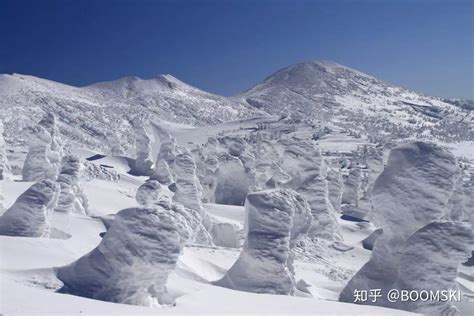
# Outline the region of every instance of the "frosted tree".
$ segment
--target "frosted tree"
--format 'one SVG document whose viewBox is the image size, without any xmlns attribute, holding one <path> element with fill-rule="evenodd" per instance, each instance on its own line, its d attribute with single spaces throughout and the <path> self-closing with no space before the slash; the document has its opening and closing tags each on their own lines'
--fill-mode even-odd
<svg viewBox="0 0 474 316">
<path fill-rule="evenodd" d="M 375 182 L 372 194 L 374 223 L 383 230 L 383 234 L 376 240 L 370 261 L 364 265 L 349 282 L 341 293 L 340 301 L 354 302 L 354 290 L 382 289 L 383 295 L 396 286 L 402 286 L 403 273 L 417 273 L 417 279 L 431 280 L 438 277 L 438 263 L 447 271 L 457 270 L 458 261 L 462 261 L 456 253 L 459 250 L 449 248 L 469 237 L 471 233 L 451 222 L 447 224 L 430 224 L 446 217 L 448 201 L 454 192 L 459 170 L 455 157 L 449 152 L 434 144 L 419 142 L 415 142 L 399 146 L 391 150 L 386 167 Z M 424 255 L 422 261 L 427 262 L 425 268 L 416 266 L 422 264 L 412 254 L 417 252 Z M 369 301 L 365 303 L 394 307 L 387 301 L 383 299 L 374 302 Z M 437 245 L 446 245 L 446 249 L 441 250 Z M 457 236 L 456 229 L 464 236 Z M 452 282 L 446 277 L 446 283 Z"/>
<path fill-rule="evenodd" d="M 170 273 L 174 270 L 183 246 L 191 234 L 185 220 L 181 215 L 158 206 L 151 208 L 131 208 L 120 211 L 99 245 L 92 251 L 71 264 L 57 269 L 57 276 L 65 284 L 60 291 L 85 297 L 111 302 L 146 306 L 165 305 L 175 305 L 174 298 L 167 292 L 166 285 Z"/>
<path fill-rule="evenodd" d="M 330 168 L 327 173 L 328 189 L 328 198 L 336 212 L 341 212 L 341 206 L 343 190 L 343 182 L 342 175 L 340 171 L 334 168 Z"/>
<path fill-rule="evenodd" d="M 134 166 L 132 170 L 136 175 L 149 176 L 153 174 L 153 166 L 154 164 L 151 158 L 151 140 L 148 129 L 148 124 L 136 117 L 131 123 L 134 130 L 136 143 L 136 157 Z"/>
<path fill-rule="evenodd" d="M 44 179 L 50 179 L 55 180 L 57 176 L 57 170 L 52 164 L 50 160 L 51 136 L 47 130 L 38 125 L 37 126 L 31 127 L 27 129 L 27 136 L 29 148 L 22 170 L 22 177 L 24 181 L 38 181 Z"/>
<path fill-rule="evenodd" d="M 286 189 L 275 189 L 251 193 L 247 197 L 245 205 L 246 213 L 245 225 L 247 233 L 246 240 L 238 259 L 221 280 L 214 283 L 228 288 L 251 292 L 292 295 L 295 291 L 296 285 L 294 275 L 293 260 L 294 256 L 291 250 L 295 247 L 297 240 L 309 231 L 312 219 L 310 207 L 306 200 L 294 191 Z"/>
<path fill-rule="evenodd" d="M 349 174 L 345 178 L 342 199 L 341 203 L 358 207 L 359 199 L 361 195 L 361 189 L 362 175 L 361 171 L 358 167 L 354 167 L 350 169 Z"/>
<path fill-rule="evenodd" d="M 60 167 L 61 159 L 64 154 L 63 145 L 60 136 L 59 130 L 57 124 L 56 116 L 51 112 L 46 112 L 42 120 L 39 121 L 38 125 L 46 129 L 50 135 L 51 141 L 48 153 L 48 158 L 51 164 L 55 170 L 56 174 L 59 172 Z"/>
<path fill-rule="evenodd" d="M 0 214 L 2 214 L 4 210 L 3 202 L 4 198 L 3 193 L 3 180 L 5 180 L 10 172 L 10 168 L 8 162 L 6 154 L 6 145 L 5 141 L 3 137 L 3 122 L 4 121 L 0 120 Z"/>
<path fill-rule="evenodd" d="M 50 233 L 50 220 L 54 208 L 56 204 L 59 191 L 59 184 L 48 179 L 44 179 L 34 184 L 18 197 L 14 204 L 0 217 L 0 235 L 28 237 L 48 237 Z"/>
<path fill-rule="evenodd" d="M 177 202 L 172 202 L 170 197 L 165 193 L 160 183 L 155 180 L 148 180 L 137 189 L 136 195 L 136 199 L 139 204 L 145 207 L 151 208 L 156 207 L 164 208 L 166 210 L 170 212 L 176 213 L 183 217 L 188 228 L 191 233 L 188 239 L 191 242 L 195 242 L 203 244 L 212 244 L 212 238 L 202 223 L 202 217 L 199 211 L 184 207 L 183 205 Z"/>
<path fill-rule="evenodd" d="M 323 158 L 319 149 L 311 141 L 291 139 L 280 139 L 277 144 L 282 147 L 282 152 L 281 156 L 282 168 L 292 179 L 282 184 L 283 187 L 292 189 L 299 193 L 306 198 L 311 208 L 313 219 L 312 226 L 308 236 L 332 240 L 340 238 L 339 233 L 340 228 L 337 219 L 336 212 L 329 199 L 329 193 L 327 176 L 328 168 L 327 162 Z"/>
<path fill-rule="evenodd" d="M 455 280 L 458 275 L 458 267 L 469 258 L 474 247 L 474 235 L 469 225 L 459 222 L 437 221 L 429 224 L 415 232 L 407 241 L 400 258 L 398 278 L 392 287 L 400 289 L 420 291 L 428 291 L 439 292 L 448 290 L 459 291 Z M 426 315 L 454 315 L 459 314 L 458 309 L 450 302 L 445 302 L 441 300 L 415 301 L 409 300 L 405 302 L 398 302 L 389 306 Z"/>
<path fill-rule="evenodd" d="M 161 183 L 168 185 L 174 182 L 175 180 L 173 169 L 175 156 L 178 155 L 178 149 L 175 140 L 169 134 L 162 131 L 160 134 L 160 146 L 157 157 L 156 162 L 155 171 L 150 177 L 150 179 L 157 180 Z"/>
<path fill-rule="evenodd" d="M 173 169 L 176 176 L 176 191 L 173 197 L 173 202 L 182 204 L 186 208 L 193 210 L 200 215 L 200 219 L 207 231 L 203 236 L 197 237 L 198 241 L 202 243 L 213 243 L 209 239 L 208 231 L 211 229 L 212 223 L 211 219 L 208 214 L 204 210 L 201 201 L 202 193 L 198 184 L 199 181 L 196 175 L 196 166 L 193 158 L 190 153 L 185 153 L 175 156 L 174 165 Z"/>
<path fill-rule="evenodd" d="M 6 179 L 10 173 L 10 168 L 7 157 L 6 152 L 6 144 L 3 135 L 4 129 L 3 122 L 4 121 L 0 120 L 0 181 Z"/>
<path fill-rule="evenodd" d="M 58 211 L 71 213 L 70 212 L 78 213 L 86 215 L 90 215 L 88 203 L 88 199 L 80 183 L 81 174 L 84 168 L 81 160 L 79 157 L 72 155 L 68 155 L 63 158 L 61 164 L 61 170 L 57 180 L 61 188 L 57 206 L 54 210 Z"/>
</svg>

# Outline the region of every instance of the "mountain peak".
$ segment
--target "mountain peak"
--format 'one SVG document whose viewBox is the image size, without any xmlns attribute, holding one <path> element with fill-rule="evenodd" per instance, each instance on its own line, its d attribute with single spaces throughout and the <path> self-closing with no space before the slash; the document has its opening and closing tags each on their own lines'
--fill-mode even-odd
<svg viewBox="0 0 474 316">
<path fill-rule="evenodd" d="M 265 79 L 264 82 L 281 82 L 298 84 L 317 81 L 329 77 L 337 77 L 351 75 L 372 78 L 371 76 L 329 60 L 321 60 L 319 61 L 306 61 L 291 65 L 280 70 Z"/>
</svg>

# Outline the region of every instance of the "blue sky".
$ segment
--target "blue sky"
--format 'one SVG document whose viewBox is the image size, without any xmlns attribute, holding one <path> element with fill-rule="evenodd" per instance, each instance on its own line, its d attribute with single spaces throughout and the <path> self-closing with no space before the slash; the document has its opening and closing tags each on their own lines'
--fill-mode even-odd
<svg viewBox="0 0 474 316">
<path fill-rule="evenodd" d="M 213 1 L 91 0 L 44 0 L 38 1 L 0 0 L 0 73 L 24 73 L 79 86 L 131 75 L 148 78 L 164 73 L 169 73 L 186 82 L 205 90 L 224 95 L 231 95 L 245 90 L 280 68 L 305 60 L 332 60 L 390 82 L 432 95 L 474 98 L 474 17 L 472 0 L 397 0 L 307 1 L 299 0 L 249 1 L 217 0 Z"/>
</svg>

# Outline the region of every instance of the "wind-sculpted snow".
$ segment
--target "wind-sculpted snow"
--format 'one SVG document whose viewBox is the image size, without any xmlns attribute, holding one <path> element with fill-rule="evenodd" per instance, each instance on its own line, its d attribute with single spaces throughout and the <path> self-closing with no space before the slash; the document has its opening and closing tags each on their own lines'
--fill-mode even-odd
<svg viewBox="0 0 474 316">
<path fill-rule="evenodd" d="M 460 222 L 438 221 L 429 224 L 415 232 L 407 241 L 400 258 L 398 277 L 392 288 L 420 291 L 434 291 L 459 290 L 455 282 L 458 275 L 458 267 L 469 258 L 474 247 L 474 234 L 469 225 Z M 460 313 L 452 302 L 447 302 L 432 300 L 426 301 L 418 300 L 414 301 L 401 302 L 393 305 L 398 308 L 426 315 L 456 315 Z"/>
<path fill-rule="evenodd" d="M 147 129 L 147 122 L 143 121 L 137 118 L 130 122 L 135 132 L 136 157 L 135 162 L 131 171 L 133 174 L 143 176 L 149 176 L 153 174 L 153 162 L 151 158 L 151 139 L 149 133 Z"/>
<path fill-rule="evenodd" d="M 0 235 L 27 237 L 48 237 L 50 233 L 50 219 L 53 210 L 56 204 L 59 191 L 59 184 L 51 180 L 45 179 L 34 184 L 18 197 L 14 204 L 0 217 Z"/>
<path fill-rule="evenodd" d="M 217 281 L 217 285 L 239 290 L 260 293 L 266 293 L 292 295 L 295 290 L 295 285 L 292 249 L 295 245 L 297 240 L 309 230 L 311 223 L 311 212 L 308 204 L 305 199 L 294 191 L 285 189 L 276 189 L 251 193 L 247 197 L 245 205 L 246 213 L 245 225 L 247 233 L 246 240 L 241 253 L 238 259 L 221 280 Z"/>
<path fill-rule="evenodd" d="M 22 177 L 24 181 L 38 181 L 44 179 L 55 179 L 57 176 L 57 171 L 50 161 L 50 156 L 51 136 L 46 129 L 38 125 L 26 129 L 29 147 L 22 171 Z"/>
<path fill-rule="evenodd" d="M 61 163 L 61 170 L 57 180 L 60 185 L 60 192 L 58 202 L 55 211 L 66 212 L 70 213 L 71 212 L 78 213 L 86 215 L 90 215 L 88 199 L 80 183 L 80 179 L 84 168 L 83 163 L 79 157 L 72 155 L 63 156 Z"/>
<path fill-rule="evenodd" d="M 159 304 L 164 305 L 174 305 L 174 300 L 167 292 L 166 285 L 169 274 L 173 271 L 184 244 L 191 234 L 184 218 L 180 215 L 158 206 L 151 208 L 131 208 L 120 211 L 99 245 L 88 254 L 82 257 L 68 266 L 57 268 L 57 276 L 64 284 L 62 292 L 111 302 L 138 305 L 151 306 Z"/>
<path fill-rule="evenodd" d="M 377 239 L 369 262 L 364 265 L 350 281 L 341 293 L 340 300 L 347 302 L 354 302 L 354 290 L 382 289 L 384 292 L 392 288 L 400 275 L 402 253 L 409 247 L 423 247 L 424 245 L 410 244 L 420 239 L 410 237 L 417 231 L 434 221 L 439 220 L 446 216 L 448 202 L 454 190 L 459 171 L 459 167 L 455 158 L 451 153 L 433 144 L 420 142 L 415 142 L 398 146 L 391 150 L 386 167 L 375 182 L 372 194 L 374 223 L 383 230 L 383 234 Z M 440 244 L 446 243 L 446 233 L 435 237 Z M 433 251 L 430 257 L 423 260 L 437 260 Z M 379 303 L 367 302 L 365 304 L 385 304 L 381 300 Z M 426 270 L 425 278 L 430 278 L 429 270 Z M 448 252 L 438 252 L 441 258 Z"/>
</svg>

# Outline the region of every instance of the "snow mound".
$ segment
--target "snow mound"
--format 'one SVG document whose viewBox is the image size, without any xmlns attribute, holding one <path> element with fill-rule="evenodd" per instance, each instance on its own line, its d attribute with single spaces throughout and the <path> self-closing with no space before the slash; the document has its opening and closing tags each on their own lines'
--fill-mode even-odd
<svg viewBox="0 0 474 316">
<path fill-rule="evenodd" d="M 59 184 L 50 180 L 46 179 L 34 184 L 18 197 L 14 204 L 0 218 L 0 235 L 27 237 L 48 237 L 50 233 L 50 219 L 52 215 L 52 211 L 56 204 L 59 191 Z"/>
<path fill-rule="evenodd" d="M 245 223 L 247 234 L 246 241 L 238 259 L 221 280 L 214 283 L 228 288 L 251 292 L 292 295 L 295 291 L 295 285 L 292 250 L 300 237 L 309 231 L 311 223 L 311 213 L 309 205 L 305 199 L 294 191 L 285 189 L 276 189 L 251 193 L 247 197 L 245 205 L 247 217 Z"/>
<path fill-rule="evenodd" d="M 191 234 L 183 217 L 176 213 L 168 211 L 158 206 L 151 208 L 134 208 L 122 210 L 117 214 L 113 223 L 98 246 L 88 254 L 67 266 L 57 268 L 57 276 L 64 284 L 62 292 L 105 301 L 128 304 L 149 306 L 158 305 L 173 305 L 175 300 L 167 293 L 166 285 L 169 274 L 174 270 L 183 246 Z"/>
</svg>

